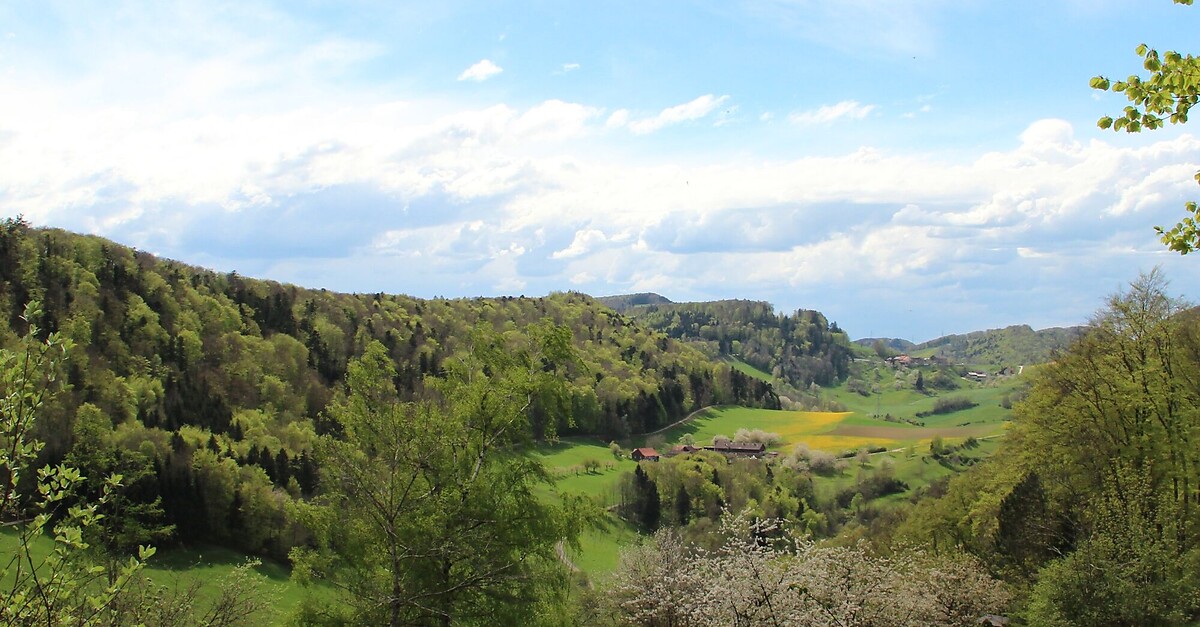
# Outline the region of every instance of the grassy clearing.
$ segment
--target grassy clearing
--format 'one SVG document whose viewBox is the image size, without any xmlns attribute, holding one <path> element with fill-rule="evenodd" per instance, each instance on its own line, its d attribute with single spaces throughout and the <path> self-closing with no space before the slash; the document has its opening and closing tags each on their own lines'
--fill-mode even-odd
<svg viewBox="0 0 1200 627">
<path fill-rule="evenodd" d="M 721 361 L 729 365 L 734 369 L 748 376 L 770 383 L 775 381 L 775 377 L 765 371 L 759 369 L 735 357 L 729 356 L 724 356 Z"/>
<path fill-rule="evenodd" d="M 829 499 L 839 492 L 855 485 L 860 477 L 877 471 L 886 464 L 885 460 L 891 460 L 893 476 L 908 484 L 908 490 L 872 502 L 884 505 L 907 501 L 915 490 L 922 488 L 941 478 L 950 476 L 962 471 L 966 467 L 931 458 L 927 443 L 925 446 L 912 446 L 900 451 L 870 455 L 867 466 L 861 466 L 856 462 L 852 462 L 849 468 L 841 474 L 821 477 L 815 484 L 820 498 Z M 957 452 L 964 460 L 977 461 L 989 456 L 999 447 L 999 439 L 978 440 L 977 446 Z M 947 440 L 947 444 L 958 445 L 960 441 Z"/>
<path fill-rule="evenodd" d="M 739 428 L 757 429 L 780 434 L 785 443 L 778 448 L 815 436 L 831 429 L 843 420 L 848 414 L 817 412 L 783 411 L 728 406 L 710 409 L 698 414 L 690 421 L 672 428 L 660 435 L 667 442 L 678 442 L 684 435 L 691 434 L 698 443 L 709 443 L 715 435 L 733 436 Z"/>
<path fill-rule="evenodd" d="M 197 596 L 202 606 L 216 598 L 219 583 L 232 573 L 234 569 L 248 559 L 246 555 L 222 547 L 201 545 L 191 548 L 160 549 L 146 565 L 143 571 L 154 584 L 172 589 L 184 590 L 196 582 L 202 584 Z M 261 565 L 254 569 L 262 578 L 265 590 L 271 601 L 271 611 L 259 620 L 264 625 L 285 625 L 308 592 L 290 580 L 290 569 L 279 563 L 263 560 Z M 0 528 L 0 555 L 13 555 L 18 549 L 18 535 L 11 527 Z M 43 536 L 36 538 L 31 548 L 35 557 L 44 557 L 54 549 L 54 543 L 51 538 Z M 323 589 L 315 588 L 315 594 L 323 594 Z M 2 583 L 11 586 L 11 580 Z"/>
<path fill-rule="evenodd" d="M 619 459 L 614 456 L 608 447 L 595 438 L 563 438 L 558 443 L 541 445 L 532 453 L 556 478 L 554 492 L 581 494 L 593 497 L 604 507 L 616 502 L 616 490 L 619 479 L 623 472 L 636 469 L 636 463 L 625 454 Z M 600 464 L 598 470 L 589 472 L 583 467 L 588 460 L 594 460 Z"/>
<path fill-rule="evenodd" d="M 1003 433 L 1003 416 L 983 407 L 947 415 L 958 419 L 943 420 L 926 427 L 884 421 L 853 413 L 782 411 L 736 407 L 721 407 L 702 412 L 691 421 L 668 430 L 662 436 L 667 443 L 676 442 L 686 434 L 691 434 L 697 442 L 708 443 L 717 435 L 731 436 L 740 428 L 757 429 L 780 434 L 782 442 L 773 449 L 783 452 L 790 451 L 793 446 L 803 443 L 814 449 L 838 453 L 863 447 L 882 446 L 892 449 L 928 443 L 935 436 L 951 438 L 981 437 Z M 975 418 L 966 418 L 970 412 L 976 412 Z M 967 425 L 960 427 L 965 417 Z"/>
<path fill-rule="evenodd" d="M 610 514 L 605 517 L 600 528 L 589 530 L 582 534 L 580 540 L 580 551 L 568 550 L 567 555 L 577 567 L 591 578 L 602 577 L 614 571 L 619 564 L 619 554 L 622 549 L 637 542 L 641 536 L 633 525 Z"/>
</svg>

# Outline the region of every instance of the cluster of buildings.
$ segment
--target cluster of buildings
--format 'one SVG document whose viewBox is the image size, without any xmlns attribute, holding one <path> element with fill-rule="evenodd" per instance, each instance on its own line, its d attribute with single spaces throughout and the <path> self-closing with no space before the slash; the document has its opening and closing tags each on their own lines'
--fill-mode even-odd
<svg viewBox="0 0 1200 627">
<path fill-rule="evenodd" d="M 630 455 L 634 461 L 658 461 L 662 457 L 672 457 L 679 454 L 695 452 L 703 450 L 721 453 L 729 457 L 764 457 L 772 454 L 766 451 L 766 445 L 759 442 L 743 442 L 721 441 L 709 446 L 696 447 L 692 445 L 682 444 L 673 446 L 668 452 L 661 454 L 655 449 L 650 447 L 635 448 Z"/>
</svg>

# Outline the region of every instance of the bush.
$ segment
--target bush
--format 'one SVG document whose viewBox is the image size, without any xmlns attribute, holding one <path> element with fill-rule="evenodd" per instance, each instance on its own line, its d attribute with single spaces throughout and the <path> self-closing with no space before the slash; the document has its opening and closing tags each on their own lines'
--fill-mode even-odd
<svg viewBox="0 0 1200 627">
<path fill-rule="evenodd" d="M 832 474 L 838 470 L 838 460 L 830 453 L 823 451 L 811 451 L 807 460 L 812 471 L 821 474 Z"/>
</svg>

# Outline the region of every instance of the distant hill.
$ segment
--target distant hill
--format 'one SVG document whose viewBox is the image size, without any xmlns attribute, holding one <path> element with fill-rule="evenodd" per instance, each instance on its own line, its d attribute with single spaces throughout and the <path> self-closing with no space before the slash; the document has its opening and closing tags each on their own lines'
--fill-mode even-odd
<svg viewBox="0 0 1200 627">
<path fill-rule="evenodd" d="M 938 356 L 955 363 L 1002 365 L 1015 365 L 1043 363 L 1052 360 L 1054 352 L 1065 348 L 1084 332 L 1085 327 L 1050 328 L 1036 331 L 1027 325 L 1013 325 L 1005 328 L 974 332 L 960 335 L 949 335 L 913 346 L 906 352 L 927 356 Z"/>
<path fill-rule="evenodd" d="M 672 301 L 656 293 L 638 293 L 634 294 L 606 296 L 595 298 L 596 302 L 608 307 L 619 313 L 623 313 L 634 307 L 642 305 L 655 305 L 672 304 Z"/>
<path fill-rule="evenodd" d="M 876 342 L 882 342 L 885 347 L 893 352 L 902 353 L 907 353 L 913 351 L 916 346 L 913 342 L 900 338 L 861 338 L 852 343 L 870 348 L 874 348 Z"/>
</svg>

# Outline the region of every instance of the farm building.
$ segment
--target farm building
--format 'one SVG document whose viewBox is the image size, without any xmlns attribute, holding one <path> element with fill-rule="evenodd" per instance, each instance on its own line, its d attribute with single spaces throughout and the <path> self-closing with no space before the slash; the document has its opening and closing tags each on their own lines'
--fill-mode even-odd
<svg viewBox="0 0 1200 627">
<path fill-rule="evenodd" d="M 640 461 L 644 460 L 653 461 L 659 461 L 660 455 L 654 448 L 644 447 L 642 448 L 637 448 L 632 451 L 631 456 L 634 461 Z"/>
<path fill-rule="evenodd" d="M 704 447 L 704 449 L 721 453 L 733 456 L 761 456 L 765 454 L 766 450 L 766 445 L 759 442 L 741 442 L 724 441 L 715 443 L 711 446 Z"/>
</svg>

